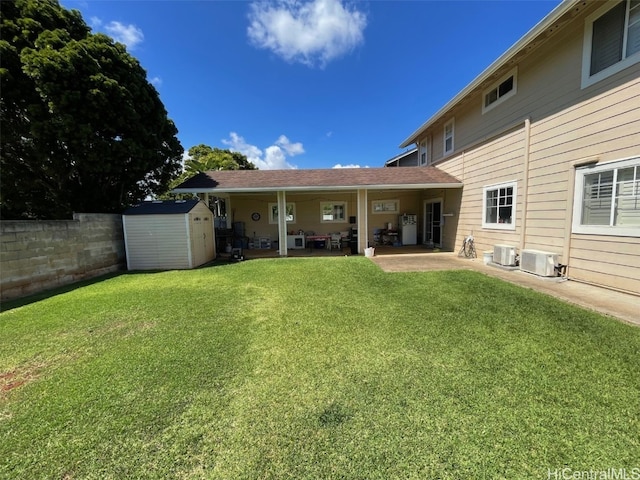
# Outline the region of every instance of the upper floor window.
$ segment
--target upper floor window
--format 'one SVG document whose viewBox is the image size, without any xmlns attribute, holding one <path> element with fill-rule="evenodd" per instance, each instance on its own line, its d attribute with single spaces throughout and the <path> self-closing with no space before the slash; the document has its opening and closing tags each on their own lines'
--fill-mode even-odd
<svg viewBox="0 0 640 480">
<path fill-rule="evenodd" d="M 514 68 L 489 88 L 483 92 L 483 113 L 487 112 L 512 96 L 517 92 L 517 69 Z"/>
<path fill-rule="evenodd" d="M 427 140 L 423 140 L 419 145 L 419 166 L 424 166 L 429 164 L 428 147 L 428 145 Z"/>
<path fill-rule="evenodd" d="M 444 125 L 444 137 L 443 141 L 444 149 L 444 153 L 445 155 L 453 152 L 454 148 L 454 119 L 452 119 Z"/>
<path fill-rule="evenodd" d="M 640 235 L 640 158 L 636 158 L 592 167 L 584 167 L 576 170 L 573 227 L 573 233 L 588 233 L 608 235 L 633 236 Z"/>
<path fill-rule="evenodd" d="M 515 230 L 515 202 L 517 190 L 517 182 L 510 182 L 502 184 L 487 186 L 483 188 L 483 202 L 484 206 L 483 223 L 483 228 L 491 228 Z"/>
<path fill-rule="evenodd" d="M 347 214 L 347 208 L 346 202 L 321 202 L 321 222 L 325 223 L 330 222 L 340 222 L 345 223 Z"/>
<path fill-rule="evenodd" d="M 640 0 L 623 0 L 618 2 L 606 2 L 603 7 L 586 19 L 585 30 L 582 75 L 582 86 L 586 87 L 624 69 L 640 60 Z"/>
</svg>

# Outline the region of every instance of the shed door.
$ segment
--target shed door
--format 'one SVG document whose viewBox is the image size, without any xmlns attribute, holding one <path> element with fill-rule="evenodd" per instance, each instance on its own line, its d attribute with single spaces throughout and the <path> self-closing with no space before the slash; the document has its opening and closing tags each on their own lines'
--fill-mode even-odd
<svg viewBox="0 0 640 480">
<path fill-rule="evenodd" d="M 214 246 L 213 231 L 211 215 L 206 214 L 201 216 L 197 214 L 193 216 L 192 225 L 192 245 L 193 265 L 198 266 L 203 264 L 212 259 L 214 255 Z"/>
</svg>

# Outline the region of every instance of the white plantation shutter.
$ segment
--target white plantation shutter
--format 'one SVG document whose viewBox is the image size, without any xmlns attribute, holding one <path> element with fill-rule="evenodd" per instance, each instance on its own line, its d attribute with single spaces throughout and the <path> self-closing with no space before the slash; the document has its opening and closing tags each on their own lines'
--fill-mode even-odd
<svg viewBox="0 0 640 480">
<path fill-rule="evenodd" d="M 613 187 L 613 170 L 584 176 L 584 181 L 583 208 L 582 209 L 582 224 L 587 225 L 609 225 L 610 221 Z"/>
<path fill-rule="evenodd" d="M 614 225 L 640 225 L 640 167 L 632 167 L 618 170 L 617 175 L 616 202 Z"/>
</svg>

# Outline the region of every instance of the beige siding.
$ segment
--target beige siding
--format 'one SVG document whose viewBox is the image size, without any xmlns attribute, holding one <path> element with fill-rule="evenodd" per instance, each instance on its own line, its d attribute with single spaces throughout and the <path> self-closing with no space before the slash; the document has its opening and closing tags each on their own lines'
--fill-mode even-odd
<svg viewBox="0 0 640 480">
<path fill-rule="evenodd" d="M 461 199 L 460 210 L 457 216 L 457 230 L 453 247 L 461 245 L 465 235 L 474 234 L 477 251 L 492 250 L 494 244 L 507 244 L 518 246 L 521 227 L 521 218 L 524 141 L 524 127 L 506 133 L 505 135 L 484 143 L 459 155 L 454 161 L 442 163 L 439 167 L 451 174 L 457 170 L 457 175 L 464 183 Z M 510 181 L 515 181 L 517 185 L 515 230 L 495 230 L 482 228 L 483 209 L 483 187 Z M 455 167 L 449 171 L 450 164 Z"/>
<path fill-rule="evenodd" d="M 518 61 L 517 94 L 482 115 L 482 92 L 478 90 L 457 106 L 424 136 L 432 136 L 434 158 L 438 167 L 458 177 L 464 184 L 456 235 L 456 245 L 460 245 L 465 235 L 473 232 L 478 250 L 490 250 L 492 245 L 498 243 L 549 251 L 561 255 L 561 262 L 568 263 L 571 278 L 640 294 L 640 238 L 575 234 L 571 232 L 575 167 L 581 160 L 595 158 L 600 162 L 640 156 L 640 64 L 634 65 L 587 88 L 581 89 L 581 77 L 584 19 L 595 7 L 587 6 L 584 12 L 565 25 L 547 42 Z M 482 228 L 482 190 L 484 186 L 511 180 L 518 180 L 516 231 L 499 231 Z M 442 160 L 442 125 L 455 115 L 455 154 Z M 515 66 L 511 64 L 496 74 L 496 79 Z M 525 119 L 530 120 L 530 136 L 526 134 Z"/>
<path fill-rule="evenodd" d="M 184 269 L 192 267 L 188 253 L 187 232 L 187 215 L 132 215 L 123 217 L 127 252 L 127 264 L 129 270 L 170 269 Z"/>
<path fill-rule="evenodd" d="M 640 242 L 638 238 L 624 237 L 604 237 L 576 235 L 572 238 L 571 251 L 570 276 L 596 284 L 603 284 L 611 287 L 636 293 L 640 292 L 640 278 L 638 274 L 640 270 Z"/>
</svg>

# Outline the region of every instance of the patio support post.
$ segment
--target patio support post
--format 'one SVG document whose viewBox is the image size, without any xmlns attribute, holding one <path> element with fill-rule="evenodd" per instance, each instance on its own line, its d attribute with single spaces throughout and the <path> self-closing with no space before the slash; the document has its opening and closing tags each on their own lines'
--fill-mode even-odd
<svg viewBox="0 0 640 480">
<path fill-rule="evenodd" d="M 280 256 L 287 256 L 287 224 L 286 195 L 286 191 L 277 191 L 278 217 L 278 246 Z"/>
<path fill-rule="evenodd" d="M 368 200 L 368 192 L 364 189 L 359 189 L 357 193 L 357 217 L 358 239 L 358 254 L 363 253 L 364 249 L 368 247 L 368 212 L 367 208 Z"/>
</svg>

